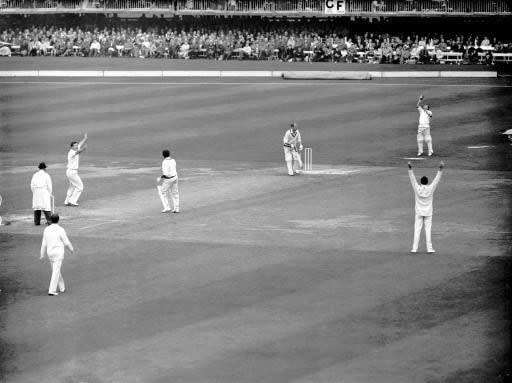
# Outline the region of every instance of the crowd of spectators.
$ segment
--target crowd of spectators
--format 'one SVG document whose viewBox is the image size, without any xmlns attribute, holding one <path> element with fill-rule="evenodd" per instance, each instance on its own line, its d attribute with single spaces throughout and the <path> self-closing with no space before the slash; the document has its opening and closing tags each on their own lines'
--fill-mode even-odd
<svg viewBox="0 0 512 383">
<path fill-rule="evenodd" d="M 493 52 L 512 52 L 512 42 L 500 41 L 497 37 L 471 34 L 462 35 L 434 33 L 427 34 L 369 33 L 352 34 L 345 30 L 319 30 L 305 26 L 264 28 L 250 27 L 224 27 L 218 26 L 191 28 L 182 27 L 168 28 L 107 27 L 101 28 L 89 26 L 67 28 L 50 26 L 35 26 L 28 28 L 11 28 L 0 31 L 0 45 L 8 48 L 11 54 L 26 56 L 38 56 L 49 55 L 56 56 L 111 57 L 118 56 L 140 58 L 176 58 L 187 59 L 202 58 L 219 60 L 240 59 L 294 61 L 355 62 L 388 63 L 434 63 L 442 61 L 443 52 L 462 52 L 464 63 L 491 63 Z"/>
</svg>

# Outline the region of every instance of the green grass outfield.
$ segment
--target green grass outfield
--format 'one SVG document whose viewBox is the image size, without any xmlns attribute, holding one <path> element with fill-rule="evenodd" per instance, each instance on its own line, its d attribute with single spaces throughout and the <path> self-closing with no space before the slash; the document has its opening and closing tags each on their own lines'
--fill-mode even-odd
<svg viewBox="0 0 512 383">
<path fill-rule="evenodd" d="M 322 382 L 373 383 L 428 382 L 503 382 L 510 354 L 509 292 L 511 227 L 512 148 L 501 133 L 511 126 L 512 87 L 503 80 L 438 79 L 350 81 L 214 80 L 195 79 L 159 80 L 0 79 L 0 193 L 4 198 L 0 214 L 12 224 L 0 227 L 0 381 L 27 383 L 181 382 L 185 383 Z M 433 111 L 434 157 L 414 161 L 416 174 L 433 177 L 441 159 L 447 165 L 435 197 L 433 238 L 436 254 L 419 253 L 411 256 L 413 197 L 405 163 L 416 154 L 417 97 L 422 92 Z M 40 161 L 46 161 L 53 180 L 57 209 L 77 252 L 67 257 L 62 268 L 68 291 L 55 298 L 46 295 L 50 274 L 49 265 L 38 261 L 42 229 L 32 225 L 30 179 Z M 182 214 L 163 214 L 155 186 L 163 148 L 170 148 L 177 161 L 181 180 Z M 287 177 L 281 140 L 291 121 L 298 121 L 305 145 L 313 148 L 313 174 Z M 77 210 L 62 206 L 66 191 L 65 162 L 70 140 L 79 139 L 84 132 L 89 134 L 89 148 L 81 157 L 80 173 L 86 187 Z"/>
</svg>

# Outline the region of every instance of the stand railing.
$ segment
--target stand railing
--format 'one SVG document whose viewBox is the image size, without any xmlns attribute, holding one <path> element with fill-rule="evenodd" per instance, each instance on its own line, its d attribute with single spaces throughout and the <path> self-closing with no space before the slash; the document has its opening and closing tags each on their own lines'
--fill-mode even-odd
<svg viewBox="0 0 512 383">
<path fill-rule="evenodd" d="M 320 15 L 325 14 L 327 0 L 0 0 L 0 13 L 15 13 L 21 10 L 39 10 L 44 12 L 50 10 L 62 11 L 71 10 L 82 12 L 122 11 L 126 12 L 140 10 L 152 10 L 156 12 L 163 12 L 179 14 L 197 14 L 203 12 L 207 14 L 269 14 L 315 14 Z M 359 0 L 344 0 L 344 11 L 335 14 L 349 16 L 386 16 L 471 15 L 512 15 L 512 1 L 506 0 Z"/>
</svg>

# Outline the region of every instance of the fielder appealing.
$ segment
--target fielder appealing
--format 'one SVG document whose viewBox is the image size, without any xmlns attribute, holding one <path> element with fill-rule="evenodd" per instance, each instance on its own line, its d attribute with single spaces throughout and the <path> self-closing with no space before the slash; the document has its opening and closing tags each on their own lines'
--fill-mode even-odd
<svg viewBox="0 0 512 383">
<path fill-rule="evenodd" d="M 70 144 L 71 148 L 68 153 L 68 161 L 66 173 L 69 182 L 69 186 L 67 191 L 66 198 L 64 204 L 68 206 L 78 207 L 78 200 L 83 191 L 84 187 L 82 182 L 78 174 L 79 160 L 79 154 L 84 151 L 87 147 L 85 144 L 88 138 L 86 133 L 83 138 L 80 142 L 74 141 Z"/>
<path fill-rule="evenodd" d="M 428 149 L 428 155 L 430 156 L 434 153 L 433 151 L 432 140 L 430 130 L 430 121 L 432 117 L 432 113 L 428 104 L 421 105 L 424 98 L 421 94 L 417 103 L 417 107 L 419 114 L 419 122 L 417 134 L 418 156 L 421 156 L 423 153 L 424 142 L 426 142 Z"/>
<path fill-rule="evenodd" d="M 416 253 L 418 249 L 419 242 L 422 226 L 425 225 L 425 231 L 427 251 L 429 253 L 434 253 L 435 251 L 432 245 L 431 232 L 433 209 L 433 195 L 441 178 L 444 166 L 444 162 L 440 162 L 439 169 L 432 183 L 428 186 L 428 177 L 425 176 L 421 177 L 420 181 L 421 185 L 417 183 L 412 167 L 411 162 L 408 162 L 408 171 L 411 184 L 415 194 L 415 219 L 413 244 L 411 252 Z"/>
<path fill-rule="evenodd" d="M 299 173 L 299 169 L 302 168 L 302 164 L 300 152 L 303 148 L 300 132 L 298 131 L 296 123 L 292 123 L 289 130 L 288 129 L 283 138 L 283 145 L 285 160 L 287 167 L 289 176 L 292 176 Z M 295 166 L 296 163 L 298 167 Z"/>
<path fill-rule="evenodd" d="M 162 162 L 162 175 L 157 178 L 157 188 L 163 207 L 162 213 L 171 212 L 176 213 L 180 213 L 179 202 L 178 175 L 176 168 L 176 161 L 170 157 L 170 150 L 163 150 L 162 154 L 164 158 Z M 172 209 L 170 208 L 172 203 Z"/>
<path fill-rule="evenodd" d="M 32 205 L 34 212 L 34 225 L 40 225 L 41 215 L 41 211 L 43 211 L 48 225 L 50 225 L 52 187 L 52 183 L 50 175 L 45 170 L 47 166 L 43 161 L 38 166 L 39 170 L 32 177 L 30 186 L 33 194 Z"/>
<path fill-rule="evenodd" d="M 63 293 L 65 290 L 65 284 L 61 272 L 61 268 L 65 252 L 65 245 L 72 252 L 74 251 L 73 247 L 68 238 L 64 229 L 58 224 L 59 220 L 59 214 L 51 214 L 51 225 L 44 229 L 42 244 L 41 246 L 40 259 L 43 260 L 46 254 L 48 256 L 52 269 L 52 273 L 48 293 L 51 296 L 58 296 L 57 287 Z"/>
</svg>

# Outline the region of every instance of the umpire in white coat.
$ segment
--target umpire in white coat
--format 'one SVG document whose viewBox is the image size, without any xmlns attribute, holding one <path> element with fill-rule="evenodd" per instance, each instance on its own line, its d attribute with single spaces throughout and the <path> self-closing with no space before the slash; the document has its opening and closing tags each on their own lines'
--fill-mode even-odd
<svg viewBox="0 0 512 383">
<path fill-rule="evenodd" d="M 420 184 L 417 183 L 412 167 L 411 162 L 408 162 L 408 171 L 411 184 L 415 194 L 415 219 L 413 244 L 411 252 L 416 253 L 418 249 L 420 236 L 423 225 L 425 226 L 426 245 L 428 253 L 435 253 L 432 244 L 431 233 L 433 209 L 433 195 L 441 178 L 444 166 L 444 162 L 440 162 L 439 169 L 434 179 L 430 185 L 428 183 L 428 177 L 424 176 L 420 178 Z"/>
<path fill-rule="evenodd" d="M 30 186 L 33 194 L 32 205 L 34 212 L 34 225 L 40 225 L 41 215 L 41 211 L 43 211 L 48 225 L 52 222 L 50 218 L 51 213 L 52 183 L 50 175 L 46 171 L 47 166 L 43 161 L 38 166 L 39 170 L 32 177 Z"/>
</svg>

